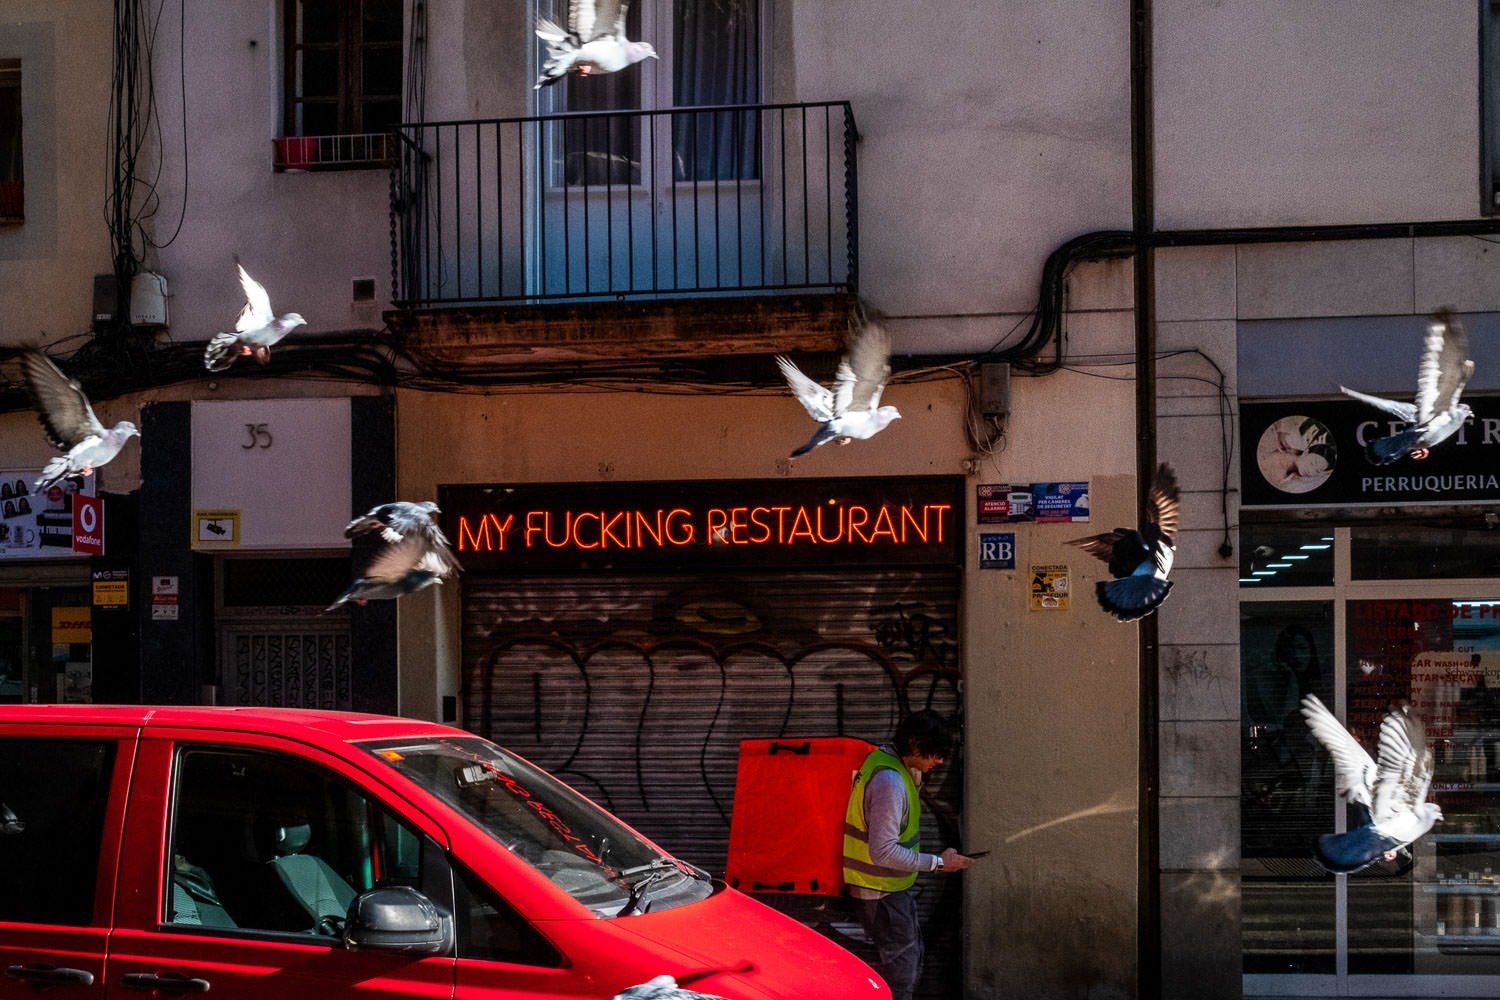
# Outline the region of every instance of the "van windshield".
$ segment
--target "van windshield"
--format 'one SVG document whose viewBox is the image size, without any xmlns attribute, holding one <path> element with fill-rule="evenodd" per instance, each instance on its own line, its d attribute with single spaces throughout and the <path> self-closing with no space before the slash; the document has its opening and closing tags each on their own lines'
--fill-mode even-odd
<svg viewBox="0 0 1500 1000">
<path fill-rule="evenodd" d="M 582 904 L 602 916 L 622 916 L 664 909 L 705 898 L 713 892 L 708 874 L 659 852 L 619 821 L 541 769 L 477 736 L 415 740 L 385 740 L 361 744 L 377 758 L 447 803 Z"/>
</svg>

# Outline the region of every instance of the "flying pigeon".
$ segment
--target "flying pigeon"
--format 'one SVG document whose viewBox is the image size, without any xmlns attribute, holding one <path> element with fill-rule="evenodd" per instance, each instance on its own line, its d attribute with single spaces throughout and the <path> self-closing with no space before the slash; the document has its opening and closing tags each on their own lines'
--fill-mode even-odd
<svg viewBox="0 0 1500 1000">
<path fill-rule="evenodd" d="M 1404 708 L 1390 711 L 1380 725 L 1377 764 L 1314 694 L 1303 697 L 1300 711 L 1312 732 L 1333 757 L 1337 793 L 1357 807 L 1361 823 L 1342 834 L 1321 834 L 1315 848 L 1315 858 L 1325 869 L 1336 874 L 1353 874 L 1381 859 L 1390 860 L 1443 819 L 1439 805 L 1425 801 L 1433 774 L 1433 754 L 1426 744 L 1423 725 Z"/>
<path fill-rule="evenodd" d="M 219 332 L 209 341 L 204 354 L 205 367 L 212 371 L 226 370 L 238 356 L 254 356 L 262 365 L 269 361 L 271 347 L 297 326 L 305 324 L 305 320 L 299 313 L 289 313 L 277 318 L 273 313 L 268 294 L 263 286 L 249 275 L 243 265 L 238 264 L 240 280 L 247 301 L 238 317 L 234 333 Z"/>
<path fill-rule="evenodd" d="M 139 429 L 130 421 L 120 421 L 107 431 L 99 422 L 80 384 L 66 376 L 46 354 L 30 348 L 21 354 L 22 372 L 27 389 L 49 442 L 64 453 L 50 460 L 35 483 L 35 490 L 41 491 L 70 476 L 86 476 L 116 457 L 130 437 L 139 435 Z"/>
<path fill-rule="evenodd" d="M 793 393 L 809 414 L 820 426 L 808 442 L 790 453 L 794 459 L 832 441 L 847 445 L 851 439 L 868 440 L 902 415 L 894 406 L 880 406 L 879 401 L 889 374 L 890 338 L 884 327 L 867 323 L 853 339 L 835 374 L 833 389 L 826 388 L 808 377 L 788 358 L 778 355 L 775 360 Z"/>
<path fill-rule="evenodd" d="M 1373 465 L 1387 465 L 1409 456 L 1415 460 L 1425 459 L 1431 449 L 1457 432 L 1472 415 L 1472 409 L 1458 399 L 1474 371 L 1474 362 L 1469 357 L 1467 336 L 1464 327 L 1447 309 L 1440 309 L 1431 316 L 1418 369 L 1418 383 L 1415 405 L 1357 392 L 1341 385 L 1340 389 L 1344 394 L 1367 403 L 1395 416 L 1406 425 L 1398 432 L 1369 442 L 1364 453 Z"/>
<path fill-rule="evenodd" d="M 625 37 L 628 0 L 569 0 L 566 30 L 547 18 L 539 17 L 535 32 L 548 46 L 548 57 L 533 90 L 554 84 L 571 71 L 583 76 L 617 72 L 648 58 L 659 58 L 651 43 L 630 41 Z"/>
<path fill-rule="evenodd" d="M 724 998 L 713 995 L 682 989 L 671 975 L 660 975 L 643 984 L 630 987 L 617 994 L 612 1000 L 724 1000 Z"/>
<path fill-rule="evenodd" d="M 1163 462 L 1154 476 L 1150 492 L 1151 509 L 1140 529 L 1117 528 L 1109 532 L 1068 540 L 1106 563 L 1113 579 L 1096 583 L 1097 600 L 1103 609 L 1121 622 L 1135 621 L 1155 611 L 1166 599 L 1173 585 L 1167 578 L 1173 563 L 1178 519 L 1178 488 L 1173 470 Z"/>
<path fill-rule="evenodd" d="M 432 501 L 412 502 L 398 501 L 377 506 L 349 523 L 344 532 L 346 539 L 379 532 L 382 545 L 365 570 L 325 612 L 334 610 L 349 601 L 362 605 L 373 599 L 392 599 L 439 583 L 461 569 L 441 529 L 432 518 L 440 509 Z"/>
</svg>

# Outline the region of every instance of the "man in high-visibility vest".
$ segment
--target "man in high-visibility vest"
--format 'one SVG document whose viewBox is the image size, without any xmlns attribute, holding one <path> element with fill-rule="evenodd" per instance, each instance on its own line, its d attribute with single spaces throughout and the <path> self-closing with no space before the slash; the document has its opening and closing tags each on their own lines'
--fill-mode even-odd
<svg viewBox="0 0 1500 1000">
<path fill-rule="evenodd" d="M 843 876 L 857 916 L 877 951 L 877 968 L 892 990 L 893 1000 L 910 1000 L 922 969 L 923 947 L 915 900 L 910 890 L 919 872 L 950 872 L 965 869 L 971 860 L 951 847 L 938 854 L 920 852 L 920 801 L 917 789 L 922 777 L 945 760 L 951 750 L 952 736 L 948 722 L 936 712 L 924 709 L 902 720 L 890 742 L 869 753 L 854 781 L 847 808 L 843 852 Z"/>
</svg>

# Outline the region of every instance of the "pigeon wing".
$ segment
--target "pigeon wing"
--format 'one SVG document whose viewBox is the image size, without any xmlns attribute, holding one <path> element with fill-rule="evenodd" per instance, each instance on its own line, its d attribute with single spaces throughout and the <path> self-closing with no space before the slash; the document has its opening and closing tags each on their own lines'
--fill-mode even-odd
<svg viewBox="0 0 1500 1000">
<path fill-rule="evenodd" d="M 629 4 L 623 0 L 569 0 L 568 17 L 568 28 L 584 43 L 603 37 L 615 37 L 623 41 L 625 20 Z"/>
<path fill-rule="evenodd" d="M 1408 423 L 1417 423 L 1417 408 L 1411 404 L 1401 402 L 1359 392 L 1340 385 L 1340 391 L 1346 395 L 1366 403 L 1393 415 Z"/>
<path fill-rule="evenodd" d="M 1474 369 L 1474 364 L 1468 355 L 1468 338 L 1462 323 L 1447 310 L 1440 310 L 1431 317 L 1418 372 L 1418 386 L 1415 409 L 1418 423 L 1426 423 L 1437 415 L 1447 413 L 1456 403 Z"/>
<path fill-rule="evenodd" d="M 872 411 L 879 407 L 879 400 L 890 373 L 889 359 L 891 348 L 890 337 L 884 327 L 876 324 L 866 324 L 852 344 L 844 361 L 839 367 L 837 401 L 843 405 L 834 407 L 839 414 L 853 409 Z"/>
<path fill-rule="evenodd" d="M 1175 545 L 1178 526 L 1179 510 L 1179 491 L 1174 471 L 1167 463 L 1161 463 L 1157 468 L 1152 484 L 1149 497 L 1152 509 L 1149 513 L 1149 520 L 1154 523 L 1169 545 Z"/>
<path fill-rule="evenodd" d="M 834 395 L 830 390 L 809 378 L 788 358 L 778 355 L 776 361 L 788 385 L 812 418 L 820 423 L 830 421 L 834 416 Z"/>
<path fill-rule="evenodd" d="M 48 440 L 54 447 L 68 451 L 89 435 L 101 436 L 106 432 L 95 415 L 80 383 L 67 377 L 47 355 L 37 350 L 27 350 L 20 356 L 24 380 Z"/>
<path fill-rule="evenodd" d="M 270 324 L 274 318 L 268 295 L 264 287 L 249 275 L 243 265 L 238 265 L 240 280 L 246 299 L 246 304 L 239 315 L 236 325 L 236 332 L 245 333 L 260 329 Z"/>
<path fill-rule="evenodd" d="M 429 518 L 416 530 L 428 550 L 421 567 L 444 577 L 457 574 L 461 571 L 461 565 L 452 551 L 449 543 L 441 528 Z"/>
<path fill-rule="evenodd" d="M 419 536 L 408 536 L 399 542 L 382 547 L 373 557 L 362 574 L 365 579 L 383 582 L 394 582 L 401 579 L 414 569 L 420 568 L 428 553 L 424 540 Z"/>
<path fill-rule="evenodd" d="M 1316 696 L 1309 694 L 1302 699 L 1300 711 L 1313 734 L 1328 751 L 1335 765 L 1335 785 L 1339 795 L 1367 807 L 1372 804 L 1373 788 L 1378 768 L 1367 752 L 1337 720 Z"/>
<path fill-rule="evenodd" d="M 1123 533 L 1119 531 L 1112 531 L 1075 539 L 1068 540 L 1067 544 L 1076 545 L 1100 560 L 1107 563 L 1111 560 L 1117 542 L 1121 540 Z"/>
<path fill-rule="evenodd" d="M 1372 818 L 1377 827 L 1413 812 L 1426 798 L 1433 771 L 1432 754 L 1426 745 L 1424 728 L 1421 722 L 1402 709 L 1387 714 L 1381 725 L 1377 755 L 1377 771 L 1371 808 Z"/>
</svg>

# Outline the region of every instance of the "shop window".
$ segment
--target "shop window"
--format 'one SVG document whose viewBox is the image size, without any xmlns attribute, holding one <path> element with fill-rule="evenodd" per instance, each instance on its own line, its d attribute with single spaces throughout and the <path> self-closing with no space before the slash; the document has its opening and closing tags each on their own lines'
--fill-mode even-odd
<svg viewBox="0 0 1500 1000">
<path fill-rule="evenodd" d="M 21 69 L 21 61 L 17 59 L 0 59 L 0 224 L 21 222 L 24 218 L 23 157 Z"/>
<path fill-rule="evenodd" d="M 1500 532 L 1428 527 L 1403 528 L 1377 527 L 1351 529 L 1351 577 L 1357 580 L 1439 579 L 1500 577 Z"/>
<path fill-rule="evenodd" d="M 1485 977 L 1500 973 L 1500 670 L 1500 545 L 1485 528 L 1434 525 L 1365 525 L 1329 530 L 1337 558 L 1324 588 L 1291 592 L 1243 584 L 1240 590 L 1243 956 L 1247 993 L 1281 992 L 1265 974 L 1327 976 L 1303 981 L 1301 995 L 1353 992 L 1351 977 L 1384 977 L 1380 995 L 1447 995 L 1447 976 Z M 1346 830 L 1360 818 L 1343 806 L 1333 789 L 1331 757 L 1311 736 L 1295 707 L 1310 692 L 1324 701 L 1372 756 L 1376 755 L 1381 723 L 1390 710 L 1403 705 L 1423 723 L 1434 766 L 1428 798 L 1441 806 L 1445 820 L 1393 860 L 1384 860 L 1348 877 L 1336 878 L 1317 868 L 1310 850 L 1318 834 Z M 1287 531 L 1286 545 L 1319 528 L 1248 526 L 1241 539 L 1246 549 Z"/>
<path fill-rule="evenodd" d="M 1329 704 L 1334 686 L 1334 632 L 1332 601 L 1260 601 L 1241 605 L 1241 752 L 1242 786 L 1241 826 L 1243 951 L 1245 972 L 1286 973 L 1329 973 L 1335 970 L 1335 906 L 1333 881 L 1313 862 L 1309 848 L 1317 835 L 1331 829 L 1332 765 L 1303 723 L 1299 711 L 1300 698 L 1312 693 Z"/>
<path fill-rule="evenodd" d="M 1333 537 L 1331 529 L 1324 526 L 1271 523 L 1241 525 L 1239 587 L 1252 588 L 1330 586 L 1333 581 Z"/>
<path fill-rule="evenodd" d="M 335 166 L 381 165 L 390 159 L 389 135 L 401 118 L 403 20 L 401 0 L 286 0 L 284 139 L 278 143 L 278 168 L 305 169 Z M 306 143 L 291 143 L 290 138 L 317 139 Z"/>
</svg>

